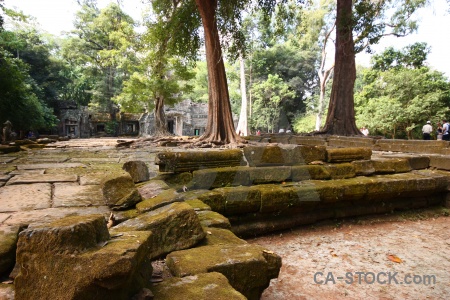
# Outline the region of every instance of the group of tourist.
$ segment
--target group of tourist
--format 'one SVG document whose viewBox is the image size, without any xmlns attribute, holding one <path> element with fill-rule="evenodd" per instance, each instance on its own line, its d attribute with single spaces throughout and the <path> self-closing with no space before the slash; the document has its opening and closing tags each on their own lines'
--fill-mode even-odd
<svg viewBox="0 0 450 300">
<path fill-rule="evenodd" d="M 450 126 L 447 120 L 443 120 L 442 123 L 438 122 L 437 124 L 436 135 L 437 140 L 441 140 L 450 141 L 450 137 L 449 126 Z M 431 133 L 433 132 L 433 128 L 431 124 L 431 121 L 427 121 L 427 123 L 423 126 L 422 130 L 423 134 L 423 139 L 426 140 L 431 140 Z"/>
</svg>

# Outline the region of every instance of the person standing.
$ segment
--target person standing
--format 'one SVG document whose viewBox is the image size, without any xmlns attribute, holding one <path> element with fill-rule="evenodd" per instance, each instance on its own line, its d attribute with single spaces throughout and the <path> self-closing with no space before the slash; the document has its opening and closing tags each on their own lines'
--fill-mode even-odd
<svg viewBox="0 0 450 300">
<path fill-rule="evenodd" d="M 437 140 L 442 140 L 442 137 L 443 129 L 442 125 L 439 121 L 437 124 L 437 130 L 436 132 L 437 136 Z"/>
<path fill-rule="evenodd" d="M 449 125 L 447 121 L 448 120 L 443 120 L 442 139 L 442 140 L 449 141 L 450 139 L 449 129 Z"/>
<path fill-rule="evenodd" d="M 431 133 L 433 129 L 432 128 L 431 123 L 430 121 L 426 121 L 428 122 L 423 126 L 422 130 L 423 134 L 423 140 L 430 140 L 431 138 Z"/>
</svg>

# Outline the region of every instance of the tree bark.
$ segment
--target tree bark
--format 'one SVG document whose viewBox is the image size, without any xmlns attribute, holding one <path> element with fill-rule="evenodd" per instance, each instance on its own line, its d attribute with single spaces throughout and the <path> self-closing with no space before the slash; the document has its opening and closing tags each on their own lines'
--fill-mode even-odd
<svg viewBox="0 0 450 300">
<path fill-rule="evenodd" d="M 154 135 L 155 137 L 168 136 L 173 135 L 167 130 L 166 119 L 164 109 L 164 98 L 162 97 L 156 97 L 155 100 L 154 116 L 155 122 L 155 131 Z"/>
<path fill-rule="evenodd" d="M 195 0 L 201 17 L 204 30 L 207 66 L 208 74 L 208 92 L 209 96 L 208 107 L 208 118 L 205 132 L 200 138 L 201 141 L 213 142 L 220 144 L 236 143 L 241 140 L 235 131 L 232 116 L 225 70 L 222 54 L 219 35 L 216 20 L 216 16 L 217 0 Z"/>
<path fill-rule="evenodd" d="M 335 61 L 334 76 L 328 113 L 325 125 L 321 132 L 322 133 L 340 135 L 362 135 L 355 122 L 354 99 L 354 85 L 356 77 L 355 58 L 354 43 L 352 33 L 352 0 L 337 0 L 336 35 L 336 44 Z"/>
<path fill-rule="evenodd" d="M 246 90 L 245 69 L 245 63 L 244 59 L 241 54 L 239 58 L 240 64 L 240 79 L 241 99 L 242 99 L 241 103 L 241 107 L 238 125 L 236 131 L 239 135 L 247 136 L 248 134 L 248 127 L 247 106 L 247 95 Z"/>
</svg>

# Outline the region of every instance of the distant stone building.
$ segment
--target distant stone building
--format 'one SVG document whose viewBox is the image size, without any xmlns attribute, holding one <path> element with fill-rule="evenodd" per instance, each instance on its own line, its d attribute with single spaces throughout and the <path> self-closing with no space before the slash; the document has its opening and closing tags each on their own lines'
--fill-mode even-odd
<svg viewBox="0 0 450 300">
<path fill-rule="evenodd" d="M 75 138 L 85 138 L 106 136 L 111 121 L 111 117 L 109 113 L 100 113 L 91 111 L 86 107 L 77 107 L 75 104 L 67 103 L 60 108 L 60 123 L 58 127 L 59 135 L 64 136 L 69 136 Z M 205 103 L 196 103 L 189 100 L 185 100 L 172 107 L 165 106 L 166 119 L 168 131 L 179 136 L 199 136 L 203 134 L 205 130 L 207 122 L 208 105 Z M 116 121 L 118 124 L 118 134 L 129 136 L 149 136 L 153 135 L 155 131 L 154 126 L 155 122 L 153 112 L 136 114 L 120 112 L 116 114 Z"/>
</svg>

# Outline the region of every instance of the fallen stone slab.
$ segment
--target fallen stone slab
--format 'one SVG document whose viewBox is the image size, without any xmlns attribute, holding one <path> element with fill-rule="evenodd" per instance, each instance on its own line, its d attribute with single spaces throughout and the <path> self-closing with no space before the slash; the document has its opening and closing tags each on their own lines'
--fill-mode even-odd
<svg viewBox="0 0 450 300">
<path fill-rule="evenodd" d="M 190 200 L 185 200 L 184 202 L 191 206 L 196 212 L 203 211 L 211 211 L 211 207 L 206 204 L 200 200 L 198 199 L 188 199 Z"/>
<path fill-rule="evenodd" d="M 82 207 L 97 206 L 101 206 L 105 205 L 102 192 L 100 186 L 90 185 L 85 186 L 81 186 L 75 183 L 71 184 L 67 183 L 55 183 L 54 186 L 53 204 L 52 207 Z"/>
<path fill-rule="evenodd" d="M 106 220 L 112 211 L 106 206 L 100 206 L 98 207 L 86 207 L 82 209 L 78 207 L 67 207 L 51 208 L 36 210 L 13 212 L 15 213 L 6 213 L 0 214 L 0 216 L 7 216 L 7 218 L 3 221 L 3 225 L 14 226 L 18 226 L 22 228 L 26 228 L 30 224 L 44 220 L 48 220 L 48 221 L 61 219 L 68 216 L 83 216 L 95 214 L 102 214 Z"/>
<path fill-rule="evenodd" d="M 205 234 L 196 213 L 188 204 L 179 202 L 171 204 L 165 206 L 146 213 L 141 214 L 134 218 L 121 223 L 111 229 L 111 232 L 117 233 L 131 231 L 153 231 L 152 242 L 151 257 L 155 258 L 175 250 L 185 249 L 193 246 L 204 238 Z"/>
<path fill-rule="evenodd" d="M 219 228 L 226 229 L 231 229 L 231 225 L 228 219 L 220 214 L 216 212 L 210 211 L 198 211 L 197 214 L 199 218 L 200 222 L 203 227 Z"/>
<path fill-rule="evenodd" d="M 9 173 L 9 175 L 19 175 L 36 174 L 43 174 L 45 173 L 45 169 L 37 169 L 35 170 L 15 170 Z"/>
<path fill-rule="evenodd" d="M 151 277 L 151 264 L 147 254 L 150 247 L 150 232 L 133 232 L 115 238 L 111 238 L 106 227 L 106 222 L 103 216 L 94 215 L 83 217 L 69 217 L 51 222 L 35 224 L 20 233 L 17 248 L 17 265 L 20 269 L 19 273 L 15 279 L 15 299 L 129 299 L 147 284 Z"/>
<path fill-rule="evenodd" d="M 17 165 L 17 169 L 20 170 L 31 170 L 42 169 L 46 169 L 53 168 L 51 169 L 58 168 L 86 168 L 87 166 L 83 164 L 79 163 L 67 163 L 47 164 L 41 164 L 37 163 L 39 164 L 29 164 Z"/>
<path fill-rule="evenodd" d="M 137 183 L 150 180 L 149 179 L 149 172 L 148 168 L 145 163 L 146 162 L 140 161 L 127 161 L 127 162 L 123 164 L 123 170 L 124 170 L 130 174 L 134 182 Z"/>
<path fill-rule="evenodd" d="M 185 277 L 210 272 L 218 272 L 224 275 L 229 281 L 232 287 L 249 299 L 259 299 L 264 289 L 268 287 L 271 279 L 278 276 L 281 265 L 281 258 L 272 252 L 256 245 L 244 244 L 239 245 L 218 245 L 206 246 L 173 252 L 166 256 L 166 263 L 173 275 L 177 277 Z"/>
<path fill-rule="evenodd" d="M 175 202 L 179 202 L 183 201 L 183 196 L 179 194 L 176 190 L 172 189 L 162 191 L 159 195 L 149 199 L 146 199 L 136 204 L 136 209 L 141 213 L 147 212 L 153 210 Z"/>
<path fill-rule="evenodd" d="M 0 162 L 1 164 L 5 164 L 10 163 L 17 159 L 17 157 L 15 156 L 0 156 Z"/>
<path fill-rule="evenodd" d="M 0 175 L 0 182 L 4 182 L 8 181 L 11 177 L 11 175 Z"/>
<path fill-rule="evenodd" d="M 175 172 L 173 173 L 191 172 L 195 170 L 210 168 L 229 167 L 237 166 L 241 165 L 242 156 L 243 156 L 241 151 L 237 149 L 230 149 L 232 150 L 209 151 L 211 150 L 199 151 L 164 152 L 157 154 L 155 162 L 159 167 L 159 172 Z"/>
<path fill-rule="evenodd" d="M 1 225 L 0 228 L 0 276 L 4 277 L 4 276 L 9 274 L 13 268 L 16 260 L 16 246 L 18 238 L 20 227 L 18 226 L 13 226 Z"/>
<path fill-rule="evenodd" d="M 372 152 L 371 148 L 357 147 L 352 148 L 337 148 L 333 149 L 329 148 L 326 151 L 326 161 L 335 163 L 338 162 L 349 162 L 357 160 L 367 160 L 371 158 Z"/>
<path fill-rule="evenodd" d="M 137 188 L 140 194 L 143 199 L 147 199 L 152 198 L 156 196 L 160 193 L 165 190 L 168 190 L 170 187 L 162 180 L 152 180 L 142 185 L 138 185 L 138 187 Z"/>
<path fill-rule="evenodd" d="M 33 183 L 35 184 L 19 185 L 15 185 L 5 186 L 0 189 L 0 212 L 8 212 L 28 210 L 41 209 L 49 208 L 51 204 L 51 184 L 47 183 Z"/>
<path fill-rule="evenodd" d="M 113 209 L 118 210 L 126 209 L 134 206 L 142 200 L 142 199 L 130 175 L 125 172 L 118 173 L 106 174 L 101 183 L 101 188 L 106 204 Z"/>
<path fill-rule="evenodd" d="M 201 241 L 197 246 L 219 245 L 231 244 L 234 245 L 243 244 L 247 244 L 246 240 L 241 239 L 235 235 L 232 231 L 228 229 L 208 227 L 209 228 L 205 228 L 206 234 L 206 235 L 205 239 Z"/>
<path fill-rule="evenodd" d="M 78 180 L 78 176 L 76 175 L 70 175 L 48 174 L 22 174 L 24 175 L 19 175 L 15 176 L 8 181 L 7 185 L 21 184 L 40 183 L 46 183 L 67 182 L 77 182 Z"/>
<path fill-rule="evenodd" d="M 175 277 L 165 280 L 161 283 L 153 285 L 151 289 L 154 295 L 155 299 L 167 300 L 178 299 L 182 294 L 182 299 L 189 300 L 208 300 L 212 299 L 219 300 L 245 300 L 247 298 L 233 288 L 229 283 L 227 278 L 223 275 L 217 272 L 210 272 L 181 278 Z"/>
</svg>

